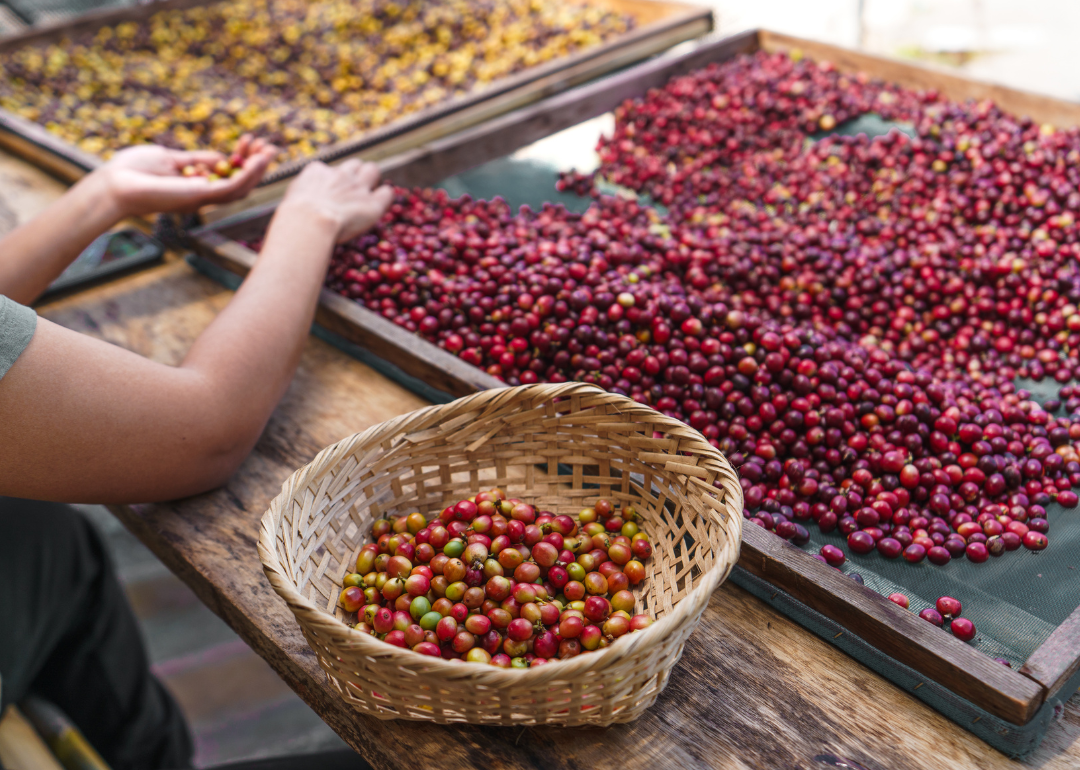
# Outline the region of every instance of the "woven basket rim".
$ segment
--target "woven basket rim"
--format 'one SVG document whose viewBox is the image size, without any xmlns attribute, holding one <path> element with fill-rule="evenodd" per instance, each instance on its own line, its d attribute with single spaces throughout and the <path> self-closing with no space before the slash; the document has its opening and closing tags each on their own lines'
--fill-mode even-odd
<svg viewBox="0 0 1080 770">
<path fill-rule="evenodd" d="M 435 675 L 447 680 L 468 680 L 475 684 L 501 688 L 514 683 L 533 685 L 569 679 L 656 645 L 679 624 L 700 613 L 737 561 L 741 543 L 742 516 L 735 517 L 736 536 L 717 555 L 712 566 L 699 575 L 699 585 L 675 604 L 672 611 L 646 628 L 623 636 L 603 649 L 567 659 L 550 659 L 547 665 L 520 669 L 465 664 L 419 653 L 407 648 L 400 648 L 355 629 L 320 607 L 299 592 L 292 580 L 287 578 L 276 548 L 276 534 L 283 505 L 290 500 L 287 491 L 293 481 L 314 466 L 332 467 L 337 463 L 327 461 L 347 443 L 362 445 L 384 433 L 394 435 L 396 426 L 451 407 L 464 414 L 473 401 L 491 394 L 490 390 L 470 395 L 446 404 L 433 404 L 401 415 L 344 438 L 322 450 L 314 459 L 291 474 L 262 517 L 257 547 L 266 576 L 277 594 L 286 602 L 300 624 L 300 617 L 316 629 L 324 624 L 341 634 L 342 630 L 355 650 L 395 658 L 389 665 L 422 670 L 425 675 Z M 495 389 L 509 398 L 523 399 L 531 394 L 542 397 L 539 402 L 574 396 L 602 395 L 609 404 L 613 397 L 630 411 L 649 413 L 654 422 L 670 426 L 672 432 L 697 445 L 695 450 L 730 468 L 728 460 L 696 430 L 645 405 L 586 383 L 569 382 L 557 384 L 542 383 Z M 738 509 L 742 508 L 741 491 L 739 487 Z M 726 490 L 716 489 L 716 493 L 726 497 Z M 732 551 L 726 561 L 721 557 Z M 707 515 L 718 516 L 711 509 Z"/>
</svg>

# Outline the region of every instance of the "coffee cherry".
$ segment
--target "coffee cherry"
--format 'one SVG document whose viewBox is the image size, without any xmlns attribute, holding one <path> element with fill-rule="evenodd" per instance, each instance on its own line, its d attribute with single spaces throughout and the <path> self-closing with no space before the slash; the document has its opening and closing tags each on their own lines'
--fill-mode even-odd
<svg viewBox="0 0 1080 770">
<path fill-rule="evenodd" d="M 345 588 L 341 593 L 339 601 L 346 612 L 353 613 L 360 609 L 365 603 L 364 592 L 359 587 L 351 586 Z"/>
<path fill-rule="evenodd" d="M 904 549 L 903 554 L 904 559 L 910 563 L 919 563 L 925 558 L 927 553 L 926 548 L 922 545 L 917 543 L 913 543 Z"/>
<path fill-rule="evenodd" d="M 872 536 L 864 531 L 856 531 L 849 535 L 847 540 L 849 548 L 855 553 L 860 554 L 867 554 L 871 552 L 875 549 L 875 542 Z"/>
<path fill-rule="evenodd" d="M 932 546 L 927 550 L 926 555 L 927 560 L 936 565 L 942 566 L 949 563 L 952 557 L 948 550 L 940 546 Z"/>
<path fill-rule="evenodd" d="M 962 611 L 962 606 L 958 599 L 947 597 L 941 597 L 937 600 L 935 605 L 938 612 L 946 619 L 952 619 L 960 616 Z"/>
<path fill-rule="evenodd" d="M 820 550 L 820 554 L 829 565 L 835 567 L 839 567 L 847 560 L 842 550 L 832 545 L 824 545 Z"/>
<path fill-rule="evenodd" d="M 429 653 L 434 644 L 445 658 L 512 668 L 518 658 L 533 666 L 537 660 L 563 659 L 602 648 L 620 636 L 648 627 L 653 621 L 646 615 L 632 615 L 636 602 L 626 568 L 639 584 L 644 579 L 645 565 L 631 557 L 631 543 L 648 541 L 648 535 L 634 522 L 622 523 L 616 535 L 609 535 L 599 521 L 586 524 L 582 537 L 574 537 L 578 525 L 572 519 L 538 511 L 519 500 L 506 500 L 493 489 L 445 508 L 438 518 L 448 526 L 429 526 L 421 513 L 375 523 L 372 530 L 381 532 L 378 541 L 361 548 L 360 566 L 371 571 L 345 576 L 346 590 L 361 591 L 356 630 L 369 634 L 378 633 L 395 645 Z M 432 553 L 413 566 L 408 556 L 421 554 L 433 541 L 443 545 L 444 553 Z M 496 502 L 521 518 L 508 520 L 490 512 Z M 613 510 L 601 503 L 604 522 L 616 521 Z M 500 560 L 515 565 L 509 579 Z M 624 507 L 623 514 L 639 518 L 632 508 Z M 564 545 L 577 549 L 580 555 L 562 549 Z M 569 580 L 572 574 L 586 582 Z"/>
<path fill-rule="evenodd" d="M 975 637 L 976 631 L 974 624 L 969 620 L 965 618 L 954 618 L 950 624 L 950 629 L 954 636 L 963 641 L 970 641 Z"/>
<path fill-rule="evenodd" d="M 985 544 L 980 542 L 970 542 L 966 548 L 966 555 L 969 560 L 976 563 L 981 563 L 986 561 L 989 557 L 989 552 Z"/>
<path fill-rule="evenodd" d="M 927 608 L 919 612 L 919 617 L 939 627 L 944 626 L 944 619 L 939 611 L 932 608 Z"/>
<path fill-rule="evenodd" d="M 879 553 L 886 558 L 890 559 L 894 559 L 900 556 L 903 548 L 900 542 L 893 538 L 889 537 L 884 537 L 876 543 L 876 547 Z"/>
<path fill-rule="evenodd" d="M 1048 544 L 1048 540 L 1045 535 L 1039 532 L 1029 531 L 1023 538 L 1023 544 L 1025 548 L 1034 551 L 1044 550 Z"/>
</svg>

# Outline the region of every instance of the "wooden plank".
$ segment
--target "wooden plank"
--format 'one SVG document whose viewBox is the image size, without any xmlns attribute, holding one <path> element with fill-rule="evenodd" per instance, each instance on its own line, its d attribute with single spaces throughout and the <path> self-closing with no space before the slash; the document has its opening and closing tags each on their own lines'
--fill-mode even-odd
<svg viewBox="0 0 1080 770">
<path fill-rule="evenodd" d="M 274 193 L 261 193 L 227 209 L 216 218 L 280 195 L 279 185 L 314 160 L 342 160 L 365 151 L 377 158 L 403 152 L 423 142 L 460 130 L 503 112 L 537 100 L 642 59 L 682 42 L 703 35 L 713 28 L 711 10 L 675 0 L 589 0 L 634 17 L 638 25 L 629 32 L 600 45 L 525 70 L 489 84 L 486 88 L 431 106 L 364 135 L 328 146 L 308 157 L 286 163 L 268 175 L 265 185 L 279 184 Z M 5 110 L 0 110 L 0 146 L 39 165 L 67 181 L 74 181 L 103 162 Z M 33 30 L 0 41 L 0 53 L 28 44 L 60 41 L 70 35 L 129 20 L 143 20 L 160 11 L 210 4 L 221 0 L 158 0 L 152 3 L 105 11 L 65 21 L 44 29 Z M 373 149 L 389 142 L 382 154 Z"/>
<path fill-rule="evenodd" d="M 1038 683 L 1007 667 L 876 593 L 859 585 L 843 574 L 814 559 L 810 554 L 761 528 L 744 527 L 740 566 L 783 590 L 808 606 L 840 624 L 878 649 L 997 716 L 1015 724 L 1027 724 L 1044 700 L 1044 690 Z"/>
<path fill-rule="evenodd" d="M 1062 770 L 1080 766 L 1080 703 L 1070 702 L 1028 764 L 1014 762 L 737 587 L 725 583 L 713 597 L 659 701 L 637 722 L 600 729 L 442 727 L 402 721 L 382 721 L 357 714 L 332 691 L 287 607 L 267 585 L 255 549 L 259 520 L 284 478 L 330 442 L 422 405 L 419 399 L 317 339 L 308 340 L 296 378 L 249 459 L 226 486 L 208 494 L 169 503 L 116 507 L 115 514 L 252 646 L 307 703 L 378 770 L 440 767 L 449 770 L 484 767 L 512 770 L 541 767 L 610 767 L 615 762 L 629 770 L 668 768 L 806 768 L 822 766 L 814 758 L 827 752 L 871 768 L 947 767 L 951 770 L 1018 770 L 1025 766 Z M 227 303 L 231 293 L 182 264 L 174 263 L 45 307 L 41 312 L 50 320 L 165 363 L 179 363 L 198 334 Z"/>
<path fill-rule="evenodd" d="M 1080 608 L 1077 608 L 1050 636 L 1031 656 L 1018 671 L 1041 684 L 1046 690 L 1046 699 L 1058 696 L 1069 697 L 1074 693 L 1063 693 L 1062 688 L 1080 669 Z"/>
<path fill-rule="evenodd" d="M 65 192 L 66 187 L 41 170 L 32 166 L 5 153 L 0 152 L 0 238 L 39 214 Z"/>
<path fill-rule="evenodd" d="M 103 160 L 67 143 L 40 126 L 0 108 L 0 148 L 30 162 L 65 182 L 73 182 L 103 164 Z"/>
<path fill-rule="evenodd" d="M 796 49 L 812 59 L 831 62 L 844 72 L 864 72 L 874 77 L 913 89 L 936 90 L 948 98 L 959 101 L 991 99 L 1004 110 L 1019 116 L 1028 116 L 1036 121 L 1064 127 L 1080 124 L 1080 103 L 1072 102 L 992 83 L 966 78 L 944 68 L 912 63 L 858 52 L 827 44 L 762 30 L 760 34 L 761 47 L 766 51 L 790 52 Z"/>
</svg>

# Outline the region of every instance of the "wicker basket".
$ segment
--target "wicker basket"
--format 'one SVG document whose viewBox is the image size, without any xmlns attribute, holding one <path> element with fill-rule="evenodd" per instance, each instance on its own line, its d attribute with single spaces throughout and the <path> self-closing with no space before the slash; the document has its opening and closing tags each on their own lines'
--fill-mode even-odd
<svg viewBox="0 0 1080 770">
<path fill-rule="evenodd" d="M 293 611 L 310 645 L 339 695 L 366 715 L 443 723 L 604 725 L 637 719 L 658 697 L 710 598 L 738 559 L 742 519 L 742 492 L 734 469 L 698 432 L 639 403 L 579 382 L 492 390 L 397 417 L 329 447 L 288 479 L 264 516 L 258 545 L 267 578 Z M 421 510 L 431 519 L 447 504 L 481 490 L 495 485 L 543 510 L 573 515 L 600 496 L 637 505 L 654 545 L 645 580 L 635 590 L 639 609 L 658 621 L 646 629 L 623 636 L 605 649 L 533 669 L 508 669 L 437 659 L 384 643 L 349 627 L 342 620 L 356 621 L 336 604 L 343 583 L 376 518 Z"/>
</svg>

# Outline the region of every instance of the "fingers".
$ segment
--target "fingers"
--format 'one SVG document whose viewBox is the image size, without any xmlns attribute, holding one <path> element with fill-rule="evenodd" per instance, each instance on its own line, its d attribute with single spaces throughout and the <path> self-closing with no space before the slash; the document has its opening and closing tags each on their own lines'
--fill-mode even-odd
<svg viewBox="0 0 1080 770">
<path fill-rule="evenodd" d="M 250 144 L 248 148 L 248 155 L 251 156 L 258 154 L 266 150 L 271 151 L 273 156 L 275 157 L 280 153 L 280 149 L 261 138 L 255 138 Z"/>
<path fill-rule="evenodd" d="M 324 163 L 320 161 L 315 161 L 305 165 L 300 172 L 289 185 L 289 189 L 297 188 L 298 190 L 304 187 L 308 180 L 325 179 L 328 173 L 332 173 L 332 169 Z M 320 186 L 324 186 L 322 182 L 319 182 Z"/>
<path fill-rule="evenodd" d="M 248 155 L 252 144 L 253 138 L 252 134 L 243 134 L 240 138 L 233 153 L 245 159 Z"/>
<path fill-rule="evenodd" d="M 363 163 L 356 174 L 357 180 L 365 189 L 371 190 L 377 185 L 381 176 L 381 172 L 377 164 L 373 163 Z"/>
<path fill-rule="evenodd" d="M 378 204 L 383 214 L 388 209 L 394 198 L 395 193 L 394 186 L 385 183 L 373 191 L 372 196 L 373 200 Z"/>
<path fill-rule="evenodd" d="M 176 151 L 173 157 L 177 160 L 177 165 L 181 168 L 188 165 L 193 165 L 197 163 L 201 163 L 211 168 L 220 161 L 226 159 L 222 153 L 210 150 L 199 150 L 197 151 Z"/>
<path fill-rule="evenodd" d="M 364 162 L 357 158 L 350 158 L 332 169 L 336 174 L 338 179 L 347 183 L 352 183 L 358 180 L 360 172 L 364 165 Z"/>
<path fill-rule="evenodd" d="M 363 161 L 357 158 L 352 158 L 345 161 L 336 167 L 337 173 L 346 179 L 357 184 L 364 190 L 371 190 L 378 183 L 381 173 L 377 164 Z"/>
</svg>

